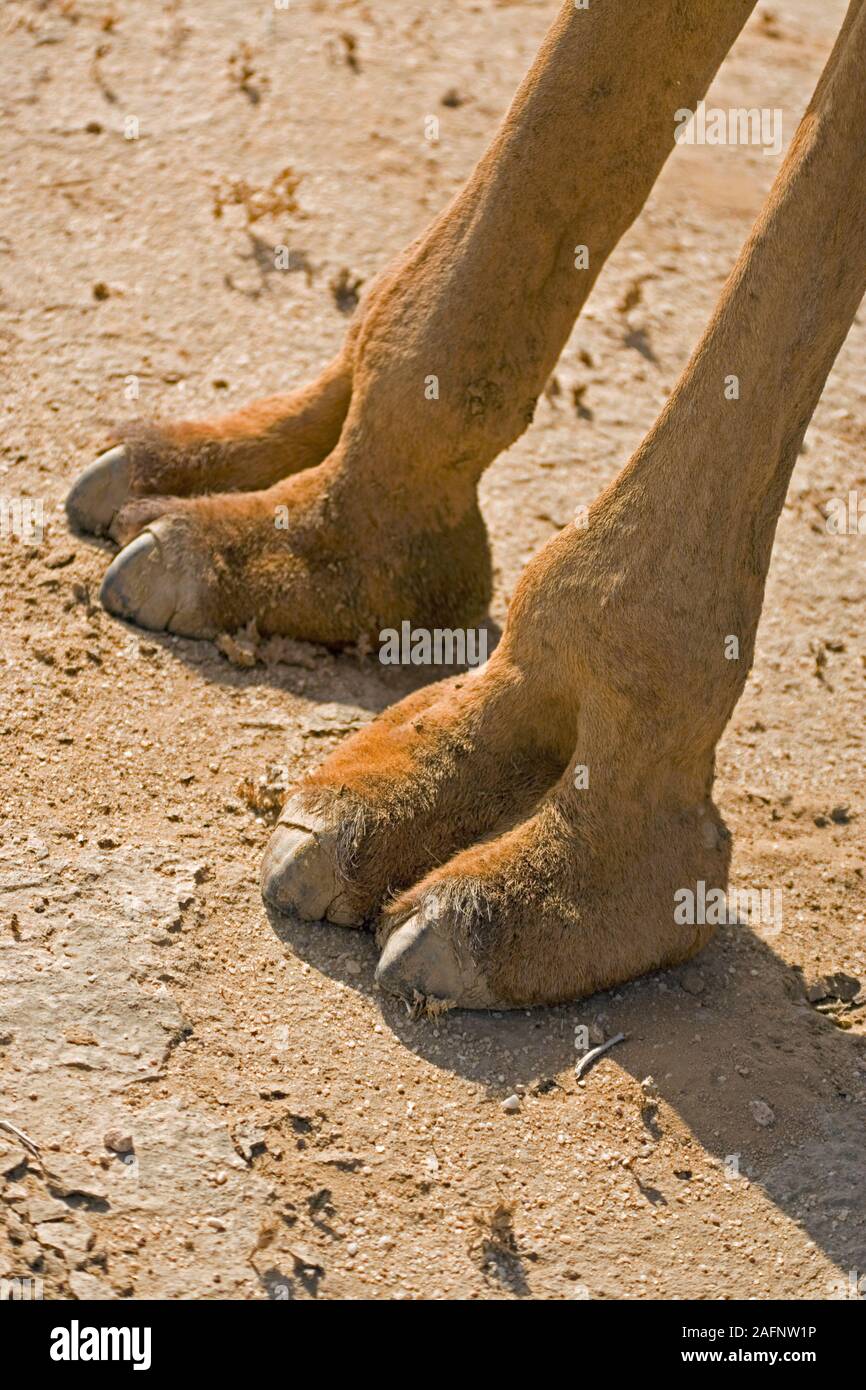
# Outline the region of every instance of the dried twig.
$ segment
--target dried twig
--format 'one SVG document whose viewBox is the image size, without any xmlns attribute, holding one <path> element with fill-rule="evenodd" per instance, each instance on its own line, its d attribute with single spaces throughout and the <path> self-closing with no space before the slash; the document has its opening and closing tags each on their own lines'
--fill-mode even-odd
<svg viewBox="0 0 866 1390">
<path fill-rule="evenodd" d="M 421 1018 L 436 1019 L 446 1012 L 456 1007 L 456 1001 L 436 998 L 432 996 L 426 996 L 414 989 L 412 1001 L 404 1000 L 410 1019 L 415 1021 Z"/>
<path fill-rule="evenodd" d="M 625 1040 L 626 1034 L 619 1033 L 602 1044 L 592 1049 L 583 1056 L 576 1065 L 576 1077 L 579 1081 L 592 1064 L 603 1054 L 615 1045 Z"/>
<path fill-rule="evenodd" d="M 0 1118 L 0 1129 L 8 1133 L 16 1138 L 37 1158 L 41 1157 L 38 1145 L 26 1134 L 16 1126 L 9 1121 Z"/>
</svg>

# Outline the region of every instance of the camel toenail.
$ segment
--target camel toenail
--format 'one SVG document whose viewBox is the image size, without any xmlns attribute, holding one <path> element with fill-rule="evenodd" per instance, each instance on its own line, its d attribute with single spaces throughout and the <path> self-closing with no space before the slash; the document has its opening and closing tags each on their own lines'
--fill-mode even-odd
<svg viewBox="0 0 866 1390">
<path fill-rule="evenodd" d="M 66 512 L 71 522 L 77 529 L 101 535 L 107 531 L 115 515 L 128 499 L 130 490 L 130 463 L 125 448 L 118 446 L 104 453 L 86 468 L 75 482 L 66 499 Z"/>
<path fill-rule="evenodd" d="M 281 912 L 294 914 L 306 921 L 328 920 L 340 925 L 358 925 L 359 921 L 351 909 L 342 891 L 343 886 L 337 874 L 335 856 L 325 836 L 312 829 L 290 823 L 279 823 L 275 829 L 267 848 L 262 867 L 261 890 L 266 902 Z"/>
<path fill-rule="evenodd" d="M 106 571 L 100 591 L 100 599 L 104 607 L 116 616 L 133 621 L 151 630 L 163 630 L 167 628 L 178 606 L 175 582 L 162 563 L 158 544 L 154 535 L 145 531 L 122 550 Z"/>
<path fill-rule="evenodd" d="M 417 913 L 391 934 L 383 950 L 376 972 L 376 981 L 383 990 L 413 1002 L 419 997 L 448 1002 L 456 1006 L 470 1008 L 494 1007 L 496 1002 L 484 978 L 469 958 L 461 958 L 454 946 L 427 915 Z"/>
</svg>

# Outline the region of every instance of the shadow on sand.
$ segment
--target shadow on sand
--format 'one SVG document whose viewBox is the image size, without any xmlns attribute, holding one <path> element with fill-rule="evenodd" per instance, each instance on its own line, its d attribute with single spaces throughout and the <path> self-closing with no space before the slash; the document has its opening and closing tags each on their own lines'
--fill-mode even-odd
<svg viewBox="0 0 866 1390">
<path fill-rule="evenodd" d="M 801 976 L 745 925 L 725 926 L 691 966 L 646 977 L 622 988 L 565 1006 L 491 1014 L 456 1011 L 435 1020 L 409 1018 L 405 1005 L 379 993 L 372 980 L 377 954 L 371 935 L 358 934 L 354 955 L 363 967 L 360 977 L 346 973 L 346 929 L 298 922 L 269 912 L 270 924 L 284 942 L 315 969 L 376 998 L 386 1024 L 405 1047 L 432 1064 L 481 1086 L 496 1100 L 521 1085 L 541 1096 L 555 1090 L 576 1091 L 574 1028 L 605 1013 L 608 1032 L 624 1032 L 627 1038 L 595 1065 L 618 1068 L 639 1083 L 651 1074 L 659 1098 L 676 1112 L 703 1148 L 724 1163 L 735 1155 L 739 1170 L 804 1231 L 844 1273 L 866 1270 L 866 1038 L 846 1032 L 807 1003 Z M 772 1131 L 760 1129 L 749 1106 L 757 1098 L 770 1104 L 776 1117 Z M 657 1105 L 642 1112 L 649 1136 L 658 1135 L 664 1111 Z M 647 1200 L 665 1205 L 677 1188 L 645 1190 Z M 682 987 L 687 970 L 700 975 L 701 991 L 697 995 Z M 789 1141 L 780 1156 L 779 1135 Z"/>
</svg>

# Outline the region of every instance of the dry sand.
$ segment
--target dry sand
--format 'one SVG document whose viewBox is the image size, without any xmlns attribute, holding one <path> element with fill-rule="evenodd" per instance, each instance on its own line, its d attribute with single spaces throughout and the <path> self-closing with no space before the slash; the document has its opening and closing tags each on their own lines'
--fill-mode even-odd
<svg viewBox="0 0 866 1390">
<path fill-rule="evenodd" d="M 828 383 L 797 466 L 778 533 L 754 671 L 719 751 L 717 797 L 735 837 L 733 884 L 783 890 L 783 926 L 728 927 L 692 966 L 556 1010 L 413 1021 L 373 989 L 373 941 L 338 928 L 270 929 L 256 880 L 280 786 L 314 765 L 344 734 L 405 693 L 420 674 L 288 644 L 283 661 L 236 667 L 212 644 L 141 633 L 106 616 L 94 601 L 110 548 L 68 534 L 62 498 L 119 415 L 210 413 L 307 378 L 338 346 L 353 293 L 444 204 L 482 150 L 555 9 L 553 1 L 293 0 L 286 13 L 264 0 L 6 0 L 0 19 L 0 349 L 3 379 L 0 496 L 44 501 L 44 541 L 0 543 L 3 621 L 0 651 L 0 1115 L 28 1134 L 40 1155 L 0 1130 L 0 1274 L 38 1275 L 48 1297 L 439 1298 L 824 1298 L 866 1269 L 866 1007 L 806 997 L 828 972 L 866 978 L 864 859 L 864 534 L 830 535 L 823 515 L 830 500 L 866 488 L 866 329 L 861 312 Z M 650 424 L 686 359 L 779 163 L 757 149 L 697 147 L 676 152 L 644 212 L 607 266 L 526 436 L 490 469 L 482 488 L 497 564 L 495 623 L 524 561 L 616 472 Z M 845 11 L 842 0 L 782 0 L 754 16 L 710 93 L 711 104 L 783 108 L 787 144 Z M 627 1035 L 577 1083 L 574 1028 Z M 440 117 L 440 143 L 424 140 L 426 116 Z M 273 246 L 289 247 L 289 270 L 273 269 Z"/>
</svg>

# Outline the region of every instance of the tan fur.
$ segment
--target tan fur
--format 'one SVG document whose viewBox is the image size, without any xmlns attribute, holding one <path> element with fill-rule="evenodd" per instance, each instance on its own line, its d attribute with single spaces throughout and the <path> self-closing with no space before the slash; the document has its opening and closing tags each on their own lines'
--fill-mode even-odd
<svg viewBox="0 0 866 1390">
<path fill-rule="evenodd" d="M 125 443 L 133 464 L 131 484 L 133 496 L 185 496 L 226 491 L 262 489 L 295 472 L 316 464 L 331 451 L 339 437 L 351 396 L 353 338 L 351 334 L 340 357 L 330 364 L 315 382 L 292 393 L 260 400 L 230 415 L 213 420 L 172 422 L 142 422 L 121 428 L 116 436 Z"/>
</svg>

